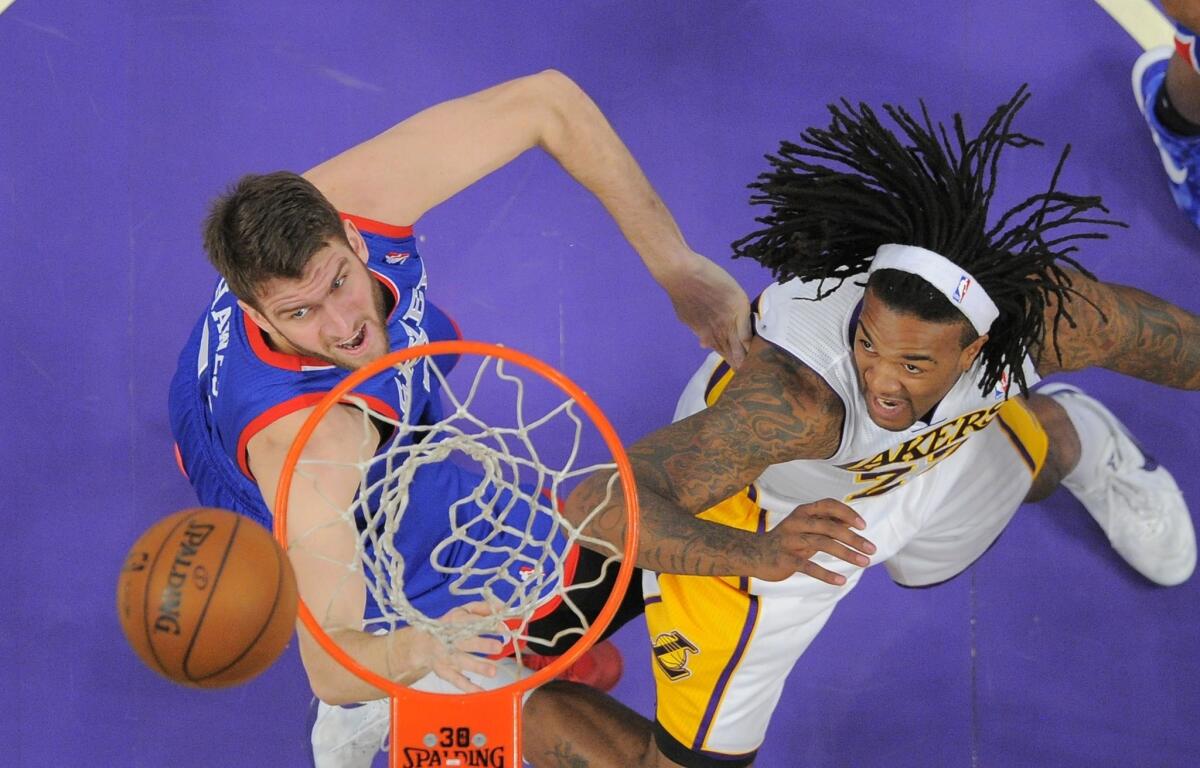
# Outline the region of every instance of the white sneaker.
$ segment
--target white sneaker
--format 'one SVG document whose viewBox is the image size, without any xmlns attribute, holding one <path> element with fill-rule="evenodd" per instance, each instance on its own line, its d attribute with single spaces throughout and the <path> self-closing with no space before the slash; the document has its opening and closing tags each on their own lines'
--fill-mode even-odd
<svg viewBox="0 0 1200 768">
<path fill-rule="evenodd" d="M 1089 456 L 1089 466 L 1079 465 L 1061 482 L 1083 505 L 1105 532 L 1113 547 L 1133 568 L 1152 581 L 1165 586 L 1177 585 L 1188 579 L 1194 570 L 1197 557 L 1194 529 L 1187 505 L 1171 474 L 1143 451 L 1122 423 L 1102 404 L 1072 385 L 1054 383 L 1041 387 L 1036 392 L 1053 398 L 1068 411 L 1082 442 L 1089 441 L 1080 456 Z"/>
<path fill-rule="evenodd" d="M 310 733 L 314 768 L 371 768 L 377 753 L 385 749 L 390 723 L 390 701 L 383 699 L 346 707 L 329 705 L 314 699 L 315 706 L 313 722 Z"/>
</svg>

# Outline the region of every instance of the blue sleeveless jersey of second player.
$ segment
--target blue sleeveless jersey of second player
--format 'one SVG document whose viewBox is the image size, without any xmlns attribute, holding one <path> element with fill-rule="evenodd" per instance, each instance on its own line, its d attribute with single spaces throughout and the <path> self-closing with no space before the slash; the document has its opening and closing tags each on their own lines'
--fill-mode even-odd
<svg viewBox="0 0 1200 768">
<path fill-rule="evenodd" d="M 322 360 L 280 353 L 270 348 L 263 333 L 240 308 L 223 279 L 217 285 L 211 305 L 197 323 L 181 356 L 172 392 L 172 420 L 183 465 L 202 503 L 231 508 L 271 528 L 271 516 L 249 468 L 246 448 L 251 438 L 278 418 L 314 405 L 349 373 Z M 412 604 L 428 616 L 438 616 L 464 601 L 462 588 L 480 585 L 460 583 L 451 591 L 452 576 L 429 567 L 430 557 L 456 522 L 447 515 L 450 505 L 470 492 L 480 478 L 449 462 L 422 466 L 409 487 L 410 509 L 424 512 L 418 520 L 405 520 L 395 539 L 405 562 L 405 594 Z M 458 330 L 445 314 L 426 301 L 426 273 L 410 229 L 389 227 L 355 219 L 369 251 L 367 266 L 394 302 L 386 321 L 391 350 L 458 337 Z M 423 363 L 404 374 L 390 369 L 360 384 L 354 391 L 387 418 L 411 424 L 432 423 L 442 418 L 438 382 Z M 450 568 L 469 561 L 482 566 L 473 547 L 457 543 L 438 552 L 438 564 Z M 519 572 L 492 582 L 500 598 L 523 581 Z M 534 528 L 548 529 L 549 517 L 538 513 Z M 378 615 L 378 608 L 369 595 L 366 619 Z M 438 360 L 440 370 L 447 372 L 452 360 Z M 528 506 L 520 503 L 517 516 L 529 516 Z M 497 509 L 509 508 L 505 492 Z M 460 508 L 460 515 L 474 512 Z"/>
<path fill-rule="evenodd" d="M 315 404 L 347 375 L 347 371 L 320 360 L 277 352 L 268 345 L 264 334 L 240 308 L 222 279 L 217 285 L 211 305 L 198 324 L 195 376 L 209 411 L 212 436 L 242 475 L 253 481 L 245 451 L 251 438 L 271 423 L 288 414 Z M 393 304 L 386 326 L 392 350 L 458 336 L 447 317 L 425 301 L 426 274 L 410 230 L 405 229 L 390 236 L 362 231 L 369 253 L 367 265 L 372 275 L 391 296 Z M 395 420 L 415 423 L 428 408 L 437 409 L 436 380 L 423 375 L 423 365 L 412 382 L 402 380 L 394 371 L 387 371 L 364 382 L 355 391 L 366 398 L 377 411 Z M 411 406 L 404 399 L 411 389 Z"/>
</svg>

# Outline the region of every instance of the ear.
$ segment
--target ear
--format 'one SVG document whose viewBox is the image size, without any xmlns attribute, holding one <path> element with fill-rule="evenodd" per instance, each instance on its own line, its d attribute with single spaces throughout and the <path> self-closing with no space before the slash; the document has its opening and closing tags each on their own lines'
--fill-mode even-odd
<svg viewBox="0 0 1200 768">
<path fill-rule="evenodd" d="M 343 225 L 346 238 L 351 248 L 359 259 L 365 264 L 368 260 L 369 254 L 366 244 L 356 226 L 348 219 L 343 219 Z"/>
<path fill-rule="evenodd" d="M 978 337 L 964 348 L 960 354 L 959 365 L 961 371 L 965 373 L 973 365 L 975 361 L 989 337 L 986 333 Z"/>
</svg>

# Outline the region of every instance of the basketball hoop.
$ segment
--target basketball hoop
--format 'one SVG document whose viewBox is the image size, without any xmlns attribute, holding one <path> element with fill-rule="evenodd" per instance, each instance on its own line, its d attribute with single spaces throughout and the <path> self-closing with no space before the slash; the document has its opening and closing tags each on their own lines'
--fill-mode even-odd
<svg viewBox="0 0 1200 768">
<path fill-rule="evenodd" d="M 571 646 L 548 666 L 499 688 L 471 693 L 435 693 L 404 686 L 358 663 L 329 636 L 300 594 L 299 618 L 330 657 L 391 698 L 390 766 L 453 765 L 519 766 L 523 693 L 556 678 L 596 642 L 617 611 L 633 572 L 637 533 L 637 499 L 632 469 L 617 434 L 599 408 L 576 384 L 542 361 L 511 349 L 481 342 L 453 341 L 425 344 L 394 352 L 350 374 L 318 403 L 297 434 L 284 463 L 275 501 L 275 537 L 287 548 L 287 508 L 293 476 L 305 470 L 301 454 L 321 419 L 336 405 L 357 409 L 363 414 L 364 434 L 381 443 L 378 451 L 358 468 L 363 478 L 353 506 L 339 513 L 345 523 L 356 526 L 358 562 L 346 566 L 360 573 L 382 617 L 370 625 L 421 628 L 449 645 L 466 634 L 499 634 L 518 659 L 528 649 L 577 637 Z M 445 525 L 452 533 L 419 565 L 441 572 L 452 595 L 495 605 L 494 615 L 479 624 L 443 625 L 420 611 L 404 593 L 405 555 L 393 546 L 409 505 L 409 485 L 421 468 L 448 462 L 465 463 L 480 482 L 446 510 L 420 509 L 422 523 L 438 524 L 437 515 L 448 515 Z M 587 617 L 573 601 L 574 591 L 597 584 L 572 584 L 573 554 L 582 545 L 605 556 L 603 572 L 618 568 L 611 593 L 597 615 Z M 577 525 L 559 514 L 556 499 L 565 499 L 572 483 L 595 472 L 610 472 L 605 498 Z M 621 548 L 584 532 L 620 488 L 626 502 L 626 526 Z M 354 390 L 390 371 L 402 394 L 399 414 Z M 550 639 L 529 636 L 529 626 L 554 604 L 579 620 Z M 449 402 L 442 418 L 409 423 L 424 406 L 413 393 L 422 387 Z M 588 452 L 602 451 L 605 461 L 589 461 Z M 602 445 L 586 445 L 586 437 L 599 435 Z M 457 566 L 447 563 L 450 551 L 463 561 Z M 566 429 L 571 440 L 553 438 Z"/>
</svg>

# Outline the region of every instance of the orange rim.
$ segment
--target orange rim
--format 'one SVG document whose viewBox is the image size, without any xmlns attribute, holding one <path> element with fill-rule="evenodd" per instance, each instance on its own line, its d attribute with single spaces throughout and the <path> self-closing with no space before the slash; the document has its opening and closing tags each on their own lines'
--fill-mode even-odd
<svg viewBox="0 0 1200 768">
<path fill-rule="evenodd" d="M 579 386 L 543 361 L 521 352 L 485 342 L 455 340 L 430 343 L 393 352 L 353 372 L 325 395 L 302 425 L 285 458 L 275 500 L 274 536 L 287 551 L 287 507 L 293 473 L 305 446 L 321 419 L 355 387 L 383 370 L 417 358 L 453 354 L 499 358 L 523 366 L 551 381 L 581 407 L 599 431 L 618 469 L 626 502 L 627 522 L 624 544 L 626 554 L 636 552 L 638 533 L 638 507 L 635 481 L 629 459 L 615 430 L 601 410 Z M 481 693 L 424 693 L 391 681 L 360 664 L 348 654 L 325 632 L 301 596 L 298 607 L 299 618 L 314 638 L 328 654 L 362 680 L 383 691 L 393 698 L 453 699 L 463 697 L 494 697 L 520 693 L 552 680 L 574 663 L 599 637 L 615 614 L 632 576 L 635 558 L 627 556 L 622 560 L 612 594 L 596 618 L 580 638 L 559 658 L 534 674 L 504 686 Z"/>
</svg>

